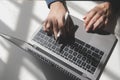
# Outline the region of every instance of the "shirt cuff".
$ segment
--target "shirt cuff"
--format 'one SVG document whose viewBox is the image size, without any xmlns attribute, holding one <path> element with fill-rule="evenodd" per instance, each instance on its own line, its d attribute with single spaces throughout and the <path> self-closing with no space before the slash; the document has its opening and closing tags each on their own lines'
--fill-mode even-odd
<svg viewBox="0 0 120 80">
<path fill-rule="evenodd" d="M 48 8 L 50 8 L 50 4 L 56 1 L 59 1 L 57 0 L 46 0 L 46 2 L 48 6 Z"/>
</svg>

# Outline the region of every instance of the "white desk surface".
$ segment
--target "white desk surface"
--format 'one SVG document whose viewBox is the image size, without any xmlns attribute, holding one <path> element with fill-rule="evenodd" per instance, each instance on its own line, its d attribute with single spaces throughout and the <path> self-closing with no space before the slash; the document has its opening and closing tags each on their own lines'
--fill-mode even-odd
<svg viewBox="0 0 120 80">
<path fill-rule="evenodd" d="M 69 78 L 62 73 L 53 69 L 53 68 L 45 64 L 44 63 L 25 52 L 13 44 L 4 39 L 0 37 L 0 80 L 69 80 Z M 29 39 L 35 31 L 40 25 L 40 24 L 46 17 L 49 11 L 49 9 L 48 9 L 45 1 L 39 0 L 0 0 L 0 32 L 2 32 L 8 34 L 26 41 L 30 40 Z M 118 42 L 107 64 L 104 71 L 100 78 L 100 80 L 120 80 L 120 53 L 120 41 L 119 39 Z M 67 2 L 67 5 L 71 14 L 81 19 L 82 19 L 83 15 L 97 4 L 96 2 L 85 1 L 71 1 Z M 120 29 L 117 28 L 116 31 L 118 38 L 120 39 Z M 119 19 L 117 26 L 119 26 L 120 22 L 120 20 Z"/>
</svg>

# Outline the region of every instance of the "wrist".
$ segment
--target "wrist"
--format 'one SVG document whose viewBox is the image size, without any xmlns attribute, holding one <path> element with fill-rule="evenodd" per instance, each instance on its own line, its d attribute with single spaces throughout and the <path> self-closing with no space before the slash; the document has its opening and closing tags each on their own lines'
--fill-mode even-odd
<svg viewBox="0 0 120 80">
<path fill-rule="evenodd" d="M 54 2 L 50 5 L 50 9 L 56 9 L 54 8 L 58 9 L 62 9 L 61 8 L 66 10 L 67 11 L 67 9 L 65 7 L 64 3 L 60 1 L 56 1 Z"/>
</svg>

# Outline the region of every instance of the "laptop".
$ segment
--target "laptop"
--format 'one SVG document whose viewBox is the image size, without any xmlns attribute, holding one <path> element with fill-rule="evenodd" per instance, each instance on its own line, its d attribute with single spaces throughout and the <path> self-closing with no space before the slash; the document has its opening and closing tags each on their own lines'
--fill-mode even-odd
<svg viewBox="0 0 120 80">
<path fill-rule="evenodd" d="M 104 31 L 98 33 L 90 32 L 92 33 L 87 33 L 84 28 L 83 21 L 73 16 L 70 16 L 71 20 L 72 20 L 74 25 L 73 27 L 75 28 L 74 31 L 74 39 L 72 40 L 69 39 L 63 43 L 56 43 L 55 39 L 54 41 L 54 36 L 49 36 L 43 31 L 42 26 L 34 33 L 30 41 L 29 41 L 33 46 L 35 48 L 29 48 L 28 51 L 45 62 L 63 72 L 69 76 L 70 76 L 72 80 L 97 80 L 99 79 L 102 72 L 113 50 L 117 41 L 116 37 L 112 34 L 108 32 Z"/>
</svg>

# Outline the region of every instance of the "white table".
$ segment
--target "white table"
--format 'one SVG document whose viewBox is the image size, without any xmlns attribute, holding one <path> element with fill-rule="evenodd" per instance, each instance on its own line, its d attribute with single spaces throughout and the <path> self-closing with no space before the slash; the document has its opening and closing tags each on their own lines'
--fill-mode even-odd
<svg viewBox="0 0 120 80">
<path fill-rule="evenodd" d="M 42 62 L 34 57 L 25 52 L 13 44 L 6 40 L 0 37 L 0 80 L 69 80 L 69 78 L 62 73 L 47 65 Z M 28 0 L 0 0 L 0 32 L 2 32 L 8 34 L 26 41 L 28 41 L 32 35 L 41 24 L 40 24 L 46 17 L 49 11 L 49 10 L 46 5 L 45 1 L 37 0 L 30 1 Z M 120 53 L 120 29 L 117 28 L 116 30 L 116 34 L 119 39 L 117 44 L 104 70 L 102 75 L 101 76 L 100 80 L 120 80 Z M 67 5 L 71 14 L 81 19 L 82 19 L 83 15 L 97 4 L 96 2 L 85 1 L 69 1 L 68 0 Z M 119 19 L 118 22 L 117 26 L 119 27 L 120 21 Z"/>
</svg>

